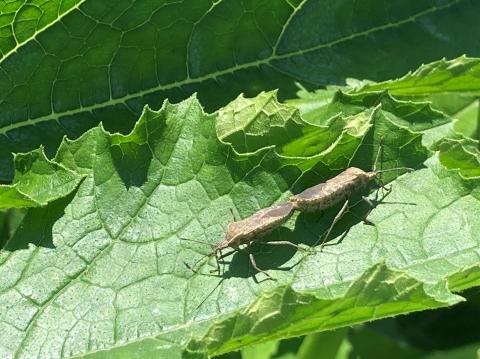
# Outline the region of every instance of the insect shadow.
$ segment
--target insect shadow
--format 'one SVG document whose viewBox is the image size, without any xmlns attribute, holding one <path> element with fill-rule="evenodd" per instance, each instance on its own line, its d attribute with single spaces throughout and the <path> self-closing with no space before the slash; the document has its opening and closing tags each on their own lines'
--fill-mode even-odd
<svg viewBox="0 0 480 359">
<path fill-rule="evenodd" d="M 275 230 L 260 240 L 252 243 L 245 249 L 236 251 L 229 260 L 221 261 L 221 265 L 229 267 L 223 275 L 227 277 L 239 277 L 246 278 L 251 277 L 256 281 L 258 273 L 251 263 L 249 257 L 250 253 L 254 255 L 257 265 L 265 271 L 272 270 L 286 271 L 290 270 L 298 264 L 298 262 L 287 266 L 284 265 L 290 261 L 298 251 L 302 251 L 306 253 L 309 251 L 308 244 L 311 240 L 306 240 L 305 234 L 309 233 L 299 226 L 295 226 L 293 230 L 285 227 L 281 227 Z M 287 241 L 299 245 L 304 245 L 301 250 L 292 246 L 286 245 L 275 245 L 275 241 Z"/>
<path fill-rule="evenodd" d="M 362 198 L 361 194 L 351 196 L 356 201 L 345 215 L 330 228 L 332 222 L 338 213 L 338 209 L 343 205 L 339 204 L 320 213 L 316 212 L 302 212 L 297 216 L 293 230 L 283 226 L 278 228 L 259 240 L 251 242 L 246 248 L 237 250 L 227 257 L 220 259 L 220 263 L 225 270 L 217 274 L 199 273 L 201 275 L 206 275 L 220 278 L 219 282 L 201 302 L 197 307 L 197 310 L 219 286 L 226 280 L 233 277 L 246 278 L 253 278 L 257 283 L 274 278 L 269 276 L 260 280 L 256 278 L 260 273 L 252 265 L 249 255 L 254 254 L 256 265 L 264 271 L 272 270 L 277 271 L 289 271 L 296 267 L 308 254 L 319 253 L 323 247 L 323 236 L 328 232 L 330 241 L 324 245 L 331 245 L 340 243 L 347 234 L 352 226 L 362 222 L 368 225 L 375 225 L 366 218 L 372 209 L 372 202 L 374 206 L 392 204 L 415 205 L 415 203 L 393 202 L 384 201 L 390 192 L 388 191 L 378 199 L 367 202 Z M 296 261 L 285 266 L 301 248 L 305 253 Z M 296 248 L 288 245 L 271 245 L 276 241 L 287 241 L 300 246 Z"/>
<path fill-rule="evenodd" d="M 297 216 L 293 230 L 283 226 L 256 240 L 251 242 L 247 246 L 217 260 L 222 270 L 210 275 L 225 279 L 233 277 L 252 278 L 258 282 L 257 275 L 261 274 L 253 267 L 249 255 L 253 255 L 257 266 L 264 272 L 272 270 L 279 271 L 288 271 L 294 268 L 304 257 L 303 255 L 299 261 L 286 265 L 299 250 L 306 255 L 321 252 L 323 245 L 339 244 L 348 233 L 351 227 L 362 222 L 367 225 L 376 225 L 367 219 L 372 209 L 380 205 L 392 205 L 396 204 L 409 205 L 415 205 L 415 203 L 397 202 L 390 202 L 386 199 L 391 192 L 387 191 L 367 202 L 362 197 L 362 193 L 354 194 L 350 197 L 352 204 L 340 219 L 332 225 L 342 204 L 341 203 L 321 212 L 302 212 Z M 328 243 L 322 242 L 328 233 Z M 293 245 L 284 245 L 280 242 L 289 242 Z M 295 249 L 294 245 L 300 246 Z M 377 189 L 377 194 L 381 192 Z"/>
<path fill-rule="evenodd" d="M 364 225 L 375 226 L 376 224 L 369 219 L 369 215 L 373 209 L 381 206 L 396 205 L 402 205 L 415 206 L 417 203 L 409 202 L 388 201 L 388 197 L 391 192 L 390 190 L 376 189 L 375 198 L 370 198 L 366 201 L 364 196 L 368 194 L 368 191 L 352 194 L 349 199 L 352 204 L 341 218 L 335 221 L 341 209 L 343 204 L 341 203 L 319 213 L 314 213 L 302 212 L 297 218 L 297 226 L 302 226 L 310 232 L 312 238 L 306 244 L 321 251 L 324 246 L 328 246 L 340 244 L 347 235 L 352 227 L 363 222 Z M 328 238 L 324 237 L 328 234 Z"/>
<path fill-rule="evenodd" d="M 66 196 L 51 202 L 44 207 L 34 208 L 30 208 L 22 219 L 22 223 L 17 228 L 12 237 L 7 241 L 2 249 L 8 252 L 12 252 L 17 250 L 28 249 L 30 244 L 40 247 L 52 249 L 55 248 L 53 240 L 53 228 L 55 224 L 65 213 L 65 209 L 72 200 L 76 193 L 76 190 Z"/>
</svg>

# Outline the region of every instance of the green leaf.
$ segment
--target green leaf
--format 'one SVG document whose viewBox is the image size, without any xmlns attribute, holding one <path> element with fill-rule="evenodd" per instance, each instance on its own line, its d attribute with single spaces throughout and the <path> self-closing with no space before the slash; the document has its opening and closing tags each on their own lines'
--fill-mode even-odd
<svg viewBox="0 0 480 359">
<path fill-rule="evenodd" d="M 226 106 L 219 110 L 219 120 L 216 126 L 218 136 L 222 141 L 230 144 L 239 153 L 245 153 L 252 152 L 270 145 L 273 146 L 280 146 L 293 140 L 302 135 L 302 131 L 315 131 L 315 127 L 311 126 L 304 122 L 297 111 L 294 107 L 282 104 L 277 101 L 276 91 L 273 92 L 261 93 L 257 96 L 255 101 L 244 98 L 243 94 Z"/>
<path fill-rule="evenodd" d="M 302 90 L 298 92 L 299 99 L 288 100 L 288 103 L 298 108 L 304 121 L 314 124 L 323 125 L 337 116 L 346 117 L 371 111 L 372 107 L 376 108 L 377 113 L 376 118 L 380 117 L 386 120 L 381 123 L 390 123 L 395 127 L 403 127 L 397 131 L 404 132 L 406 127 L 409 131 L 422 131 L 423 145 L 429 148 L 436 142 L 445 137 L 454 136 L 452 118 L 444 113 L 435 109 L 427 102 L 405 101 L 394 98 L 387 91 L 381 92 L 362 92 L 357 94 L 345 92 L 352 90 L 348 88 L 336 89 L 334 93 L 331 88 L 326 90 L 320 90 L 313 92 Z M 384 129 L 384 133 L 389 133 L 392 129 Z"/>
<path fill-rule="evenodd" d="M 449 61 L 444 59 L 422 66 L 400 78 L 379 83 L 362 83 L 344 90 L 356 93 L 368 93 L 374 91 L 387 91 L 399 99 L 421 101 L 429 101 L 434 108 L 442 111 L 456 119 L 453 130 L 469 137 L 478 139 L 478 121 L 479 117 L 478 100 L 480 96 L 480 59 L 463 56 Z M 445 127 L 436 131 L 445 136 L 453 133 L 450 125 L 450 131 Z M 427 143 L 435 142 L 429 139 Z"/>
<path fill-rule="evenodd" d="M 445 121 L 431 123 L 431 127 L 417 128 L 417 130 L 426 130 L 424 144 L 428 147 L 442 138 L 455 136 L 455 131 L 465 136 L 478 139 L 478 98 L 480 94 L 480 60 L 476 58 L 470 58 L 463 56 L 456 59 L 447 61 L 445 59 L 424 65 L 400 78 L 379 83 L 368 81 L 361 82 L 353 80 L 348 81 L 347 86 L 339 87 L 331 86 L 324 90 L 309 92 L 302 87 L 297 93 L 298 99 L 293 99 L 288 102 L 298 108 L 307 121 L 314 117 L 319 111 L 323 111 L 329 107 L 335 92 L 339 90 L 347 93 L 351 96 L 356 94 L 358 98 L 373 96 L 379 91 L 385 91 L 394 96 L 396 100 L 415 101 L 417 106 L 422 102 L 429 102 L 435 110 L 439 110 L 457 120 L 452 124 Z"/>
<path fill-rule="evenodd" d="M 298 359 L 314 359 L 319 357 L 320 352 L 323 358 L 328 359 L 336 359 L 342 343 L 345 338 L 349 328 L 344 328 L 333 331 L 313 334 L 305 337 L 297 356 Z"/>
<path fill-rule="evenodd" d="M 394 98 L 387 92 L 368 92 L 357 94 L 346 93 L 338 90 L 328 104 L 321 104 L 318 108 L 310 107 L 307 112 L 302 112 L 302 116 L 310 123 L 322 124 L 325 120 L 340 115 L 352 115 L 373 107 L 379 106 L 383 114 L 389 121 L 413 131 L 423 131 L 450 122 L 451 118 L 447 116 L 443 113 L 432 108 L 429 103 L 423 102 L 404 101 Z"/>
<path fill-rule="evenodd" d="M 316 119 L 314 113 L 316 109 L 320 108 L 329 104 L 336 93 L 340 90 L 345 89 L 345 87 L 333 86 L 328 86 L 324 89 L 318 89 L 314 91 L 309 91 L 302 86 L 301 84 L 297 83 L 299 89 L 296 94 L 297 98 L 288 99 L 286 102 L 291 105 L 297 107 L 300 111 L 303 117 L 308 121 L 309 117 L 309 114 L 313 113 L 312 119 Z"/>
<path fill-rule="evenodd" d="M 318 121 L 334 128 L 343 124 L 344 128 L 326 149 L 301 158 L 279 154 L 269 141 L 254 153 L 240 154 L 233 150 L 240 144 L 222 142 L 217 136 L 221 113 L 205 114 L 195 97 L 176 105 L 166 103 L 158 112 L 146 108 L 131 134 L 109 134 L 100 125 L 74 141 L 64 141 L 50 164 L 84 177 L 76 190 L 67 195 L 59 189 L 54 201 L 28 211 L 21 225 L 0 253 L 0 356 L 35 357 L 169 357 L 201 358 L 242 348 L 248 344 L 339 327 L 392 315 L 454 304 L 462 299 L 450 292 L 480 284 L 478 262 L 480 198 L 478 182 L 462 180 L 431 159 L 429 167 L 397 178 L 389 195 L 368 217 L 376 226 L 359 223 L 369 207 L 360 203 L 333 229 L 332 240 L 349 229 L 342 242 L 311 254 L 261 243 L 252 246 L 258 265 L 270 271 L 277 281 L 256 281 L 247 257 L 240 252 L 231 257 L 224 279 L 209 275 L 208 245 L 184 239 L 214 243 L 222 240 L 231 209 L 242 218 L 336 174 L 351 161 L 368 171 L 375 160 L 379 138 L 385 138 L 385 149 L 380 163 L 385 169 L 396 163 L 417 166 L 426 158 L 420 135 L 398 124 L 400 120 L 379 113 L 378 107 L 354 113 Z M 338 208 L 331 209 L 319 220 L 319 215 L 296 214 L 285 225 L 268 236 L 267 240 L 286 239 L 311 247 L 328 228 Z M 404 116 L 401 121 L 414 120 L 411 125 L 435 121 L 436 112 L 422 111 L 424 118 Z M 185 265 L 199 261 L 201 274 L 194 274 Z M 264 101 L 264 95 L 250 100 L 253 107 Z M 286 109 L 274 104 L 281 114 Z M 397 113 L 404 110 L 401 102 Z"/>
<path fill-rule="evenodd" d="M 223 106 L 242 92 L 250 96 L 264 90 L 279 89 L 283 97 L 292 97 L 295 89 L 292 82 L 300 81 L 315 87 L 333 83 L 342 84 L 347 77 L 366 78 L 379 82 L 400 75 L 421 63 L 435 60 L 444 56 L 453 57 L 465 53 L 478 54 L 480 31 L 477 20 L 480 4 L 472 0 L 417 1 L 386 2 L 382 0 L 320 2 L 312 0 L 301 1 L 229 0 L 216 1 L 198 0 L 167 2 L 158 0 L 109 2 L 89 0 L 49 1 L 42 2 L 2 1 L 0 8 L 0 182 L 10 181 L 13 176 L 11 152 L 27 152 L 44 143 L 48 156 L 53 156 L 63 136 L 77 137 L 103 120 L 107 130 L 129 132 L 146 103 L 157 109 L 166 98 L 177 101 L 197 92 L 202 103 L 210 110 Z"/>
<path fill-rule="evenodd" d="M 383 104 L 381 110 L 388 116 L 396 119 L 400 118 L 399 124 L 403 124 L 414 130 L 423 132 L 423 142 L 425 146 L 430 148 L 437 142 L 445 138 L 457 138 L 457 133 L 474 139 L 478 138 L 478 97 L 480 93 L 480 60 L 476 58 L 463 57 L 448 61 L 444 59 L 425 65 L 399 79 L 376 83 L 369 81 L 362 82 L 350 80 L 347 86 L 339 87 L 331 86 L 326 89 L 309 92 L 302 87 L 297 93 L 298 98 L 287 102 L 297 107 L 306 121 L 313 122 L 320 113 L 325 120 L 325 113 L 330 113 L 330 117 L 339 112 L 336 107 L 340 102 L 342 110 L 353 111 L 370 107 L 375 103 Z M 411 118 L 402 123 L 404 116 L 412 117 L 418 114 L 421 119 L 425 118 L 423 111 L 437 113 L 436 118 L 428 123 L 415 123 Z M 396 112 L 392 113 L 392 107 Z M 426 117 L 432 119 L 432 115 Z M 339 101 L 341 97 L 345 99 Z"/>
<path fill-rule="evenodd" d="M 454 130 L 459 133 L 466 137 L 469 137 L 476 140 L 480 140 L 480 99 L 476 99 L 456 114 L 457 121 L 455 121 L 454 126 Z"/>
<path fill-rule="evenodd" d="M 279 341 L 270 341 L 270 342 L 258 344 L 254 346 L 247 347 L 242 350 L 241 354 L 243 359 L 269 359 L 277 352 Z"/>
<path fill-rule="evenodd" d="M 0 209 L 15 207 L 33 207 L 44 206 L 52 201 L 65 196 L 72 192 L 79 184 L 83 176 L 60 165 L 47 159 L 42 148 L 25 154 L 17 154 L 15 157 L 15 177 L 12 185 L 0 185 Z"/>
<path fill-rule="evenodd" d="M 452 117 L 454 121 L 433 128 L 425 131 L 424 136 L 424 145 L 432 149 L 435 143 L 445 138 L 455 138 L 459 135 L 472 138 L 478 138 L 478 119 L 479 111 L 477 98 L 461 92 L 458 93 L 452 93 L 434 94 L 428 98 L 432 102 L 432 106 L 442 111 Z"/>
<path fill-rule="evenodd" d="M 371 329 L 364 327 L 351 330 L 348 337 L 350 343 L 352 348 L 349 357 L 363 358 L 380 359 L 388 357 L 394 359 L 417 359 L 424 358 L 429 353 L 411 346 L 404 342 L 394 340 Z"/>
<path fill-rule="evenodd" d="M 404 76 L 398 79 L 377 83 L 368 83 L 354 90 L 356 92 L 367 92 L 388 90 L 392 95 L 400 97 L 412 97 L 419 98 L 423 96 L 427 98 L 435 94 L 444 93 L 461 92 L 469 95 L 480 96 L 480 59 L 463 56 L 449 61 L 444 59 L 423 65 L 413 72 L 409 72 Z"/>
<path fill-rule="evenodd" d="M 464 359 L 479 358 L 480 354 L 480 343 L 472 343 L 474 344 L 467 345 L 457 348 L 449 350 L 443 351 L 438 351 L 424 357 L 426 359 Z"/>
<path fill-rule="evenodd" d="M 434 148 L 439 151 L 439 158 L 441 163 L 447 168 L 457 170 L 461 176 L 468 179 L 473 178 L 480 178 L 480 142 L 472 139 L 459 136 L 452 138 L 444 138 L 435 144 Z"/>
<path fill-rule="evenodd" d="M 326 124 L 318 125 L 304 121 L 298 110 L 291 106 L 281 104 L 277 101 L 275 92 L 260 93 L 253 101 L 241 96 L 228 105 L 219 110 L 219 119 L 216 126 L 219 138 L 233 147 L 237 153 L 247 153 L 254 152 L 262 148 L 271 147 L 282 157 L 278 159 L 286 164 L 294 164 L 299 167 L 308 169 L 320 162 L 328 165 L 330 169 L 345 167 L 348 163 L 348 156 L 339 159 L 337 155 L 343 151 L 349 154 L 354 153 L 372 124 L 378 116 L 378 108 L 366 108 L 351 114 L 336 114 L 332 116 L 327 115 L 321 122 Z M 335 148 L 335 158 L 331 158 L 331 151 Z M 333 100 L 332 104 L 342 106 L 343 104 Z M 332 165 L 334 161 L 339 162 L 336 168 Z"/>
</svg>

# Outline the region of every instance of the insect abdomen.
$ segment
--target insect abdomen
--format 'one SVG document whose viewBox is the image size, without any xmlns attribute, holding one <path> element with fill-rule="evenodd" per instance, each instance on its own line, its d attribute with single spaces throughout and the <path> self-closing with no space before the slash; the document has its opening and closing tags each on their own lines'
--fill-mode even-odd
<svg viewBox="0 0 480 359">
<path fill-rule="evenodd" d="M 230 223 L 227 229 L 226 239 L 229 247 L 237 247 L 242 244 L 246 244 L 252 241 L 257 237 L 263 236 L 287 221 L 293 213 L 294 208 L 292 203 L 288 202 L 276 206 L 268 207 L 258 211 L 252 215 L 240 221 Z"/>
<path fill-rule="evenodd" d="M 290 198 L 291 201 L 295 209 L 306 212 L 311 212 L 323 210 L 332 207 L 347 197 L 352 193 L 366 185 L 374 176 L 374 173 L 366 172 L 355 167 L 351 167 L 330 180 L 310 188 Z"/>
<path fill-rule="evenodd" d="M 323 192 L 323 195 L 312 198 L 306 198 L 299 195 L 292 197 L 291 200 L 295 208 L 299 210 L 304 212 L 308 212 L 319 211 L 333 206 L 339 202 L 346 197 L 348 193 L 344 189 L 336 188 L 330 188 L 326 187 Z"/>
</svg>

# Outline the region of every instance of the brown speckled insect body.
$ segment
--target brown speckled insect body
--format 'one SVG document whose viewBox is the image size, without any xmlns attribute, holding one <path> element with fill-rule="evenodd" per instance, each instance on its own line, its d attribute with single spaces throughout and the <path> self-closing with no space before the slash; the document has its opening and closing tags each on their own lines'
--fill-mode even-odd
<svg viewBox="0 0 480 359">
<path fill-rule="evenodd" d="M 227 227 L 224 240 L 216 245 L 214 249 L 218 250 L 230 247 L 237 249 L 241 244 L 248 244 L 256 239 L 261 237 L 267 234 L 287 221 L 293 213 L 294 208 L 292 203 L 287 202 L 282 204 L 262 209 L 250 216 L 244 219 L 238 221 L 230 222 Z"/>
<path fill-rule="evenodd" d="M 215 256 L 217 261 L 217 271 L 220 272 L 219 261 L 229 255 L 238 250 L 241 245 L 249 245 L 253 242 L 264 236 L 287 221 L 292 216 L 294 209 L 292 202 L 288 202 L 262 209 L 242 220 L 230 222 L 227 227 L 224 240 L 213 246 L 213 249 L 209 256 Z M 249 258 L 254 268 L 259 272 L 261 272 L 271 278 L 269 274 L 257 267 L 252 253 L 250 253 Z M 287 241 L 277 241 L 273 242 L 265 242 L 269 244 L 284 244 L 294 246 L 298 248 L 298 245 Z M 232 251 L 222 255 L 222 250 L 232 247 Z M 196 272 L 194 267 L 187 265 L 192 270 Z"/>
<path fill-rule="evenodd" d="M 339 174 L 323 183 L 313 186 L 290 198 L 290 202 L 292 203 L 294 208 L 304 212 L 311 212 L 324 210 L 333 206 L 345 199 L 354 192 L 366 186 L 371 181 L 376 178 L 376 172 L 367 172 L 355 167 L 350 167 Z"/>
<path fill-rule="evenodd" d="M 219 260 L 239 250 L 240 245 L 248 245 L 285 223 L 293 215 L 294 209 L 292 202 L 288 202 L 259 210 L 247 218 L 237 221 L 230 222 L 227 226 L 224 240 L 213 246 L 213 250 L 208 256 L 215 256 L 217 267 L 216 271 L 220 272 Z M 254 269 L 265 274 L 268 278 L 273 279 L 268 273 L 258 267 L 252 253 L 249 253 L 249 258 Z M 277 241 L 273 242 L 265 242 L 269 244 L 284 244 L 293 246 L 298 248 L 298 245 L 287 241 Z M 185 263 L 188 268 L 197 274 L 196 265 L 191 266 Z M 222 250 L 232 247 L 232 251 L 222 255 Z M 208 296 L 196 307 L 200 307 L 208 297 Z M 224 279 L 215 286 L 212 292 L 217 288 Z"/>
</svg>

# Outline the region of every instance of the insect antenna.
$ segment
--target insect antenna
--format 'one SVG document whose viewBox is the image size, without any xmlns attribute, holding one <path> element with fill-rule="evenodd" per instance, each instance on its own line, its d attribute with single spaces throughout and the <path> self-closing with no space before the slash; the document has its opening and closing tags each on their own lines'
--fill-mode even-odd
<svg viewBox="0 0 480 359">
<path fill-rule="evenodd" d="M 196 312 L 205 302 L 217 289 L 227 278 L 225 277 L 223 277 L 215 286 L 196 307 L 195 310 Z M 218 275 L 210 275 L 208 276 L 213 276 L 218 277 Z M 209 274 L 205 274 L 203 275 L 207 275 Z"/>
<path fill-rule="evenodd" d="M 212 256 L 215 255 L 215 251 L 212 251 L 212 252 L 202 256 L 192 265 L 187 264 L 189 263 L 184 262 L 185 266 L 195 273 L 199 272 L 195 269 L 199 263 L 203 261 L 204 259 Z M 204 241 L 192 239 L 185 238 L 181 238 L 179 239 L 197 243 L 206 244 L 210 246 L 213 250 L 215 247 L 215 245 L 211 243 Z"/>
<path fill-rule="evenodd" d="M 216 247 L 215 246 L 215 245 L 206 241 L 203 241 L 194 239 L 184 238 L 179 238 L 182 240 L 189 241 L 197 243 L 206 244 L 210 246 L 212 248 Z"/>
<path fill-rule="evenodd" d="M 392 171 L 401 170 L 405 170 L 409 172 L 415 171 L 414 170 L 414 168 L 406 167 L 395 167 L 397 168 L 392 168 L 383 170 L 375 171 L 375 173 L 382 173 Z"/>
</svg>

